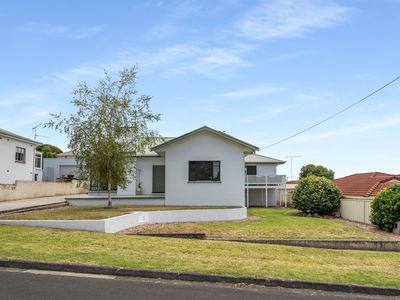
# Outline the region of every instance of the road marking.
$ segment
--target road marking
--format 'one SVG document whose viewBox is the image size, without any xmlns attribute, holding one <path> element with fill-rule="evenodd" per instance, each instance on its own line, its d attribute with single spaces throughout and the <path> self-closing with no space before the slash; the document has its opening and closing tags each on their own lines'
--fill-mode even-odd
<svg viewBox="0 0 400 300">
<path fill-rule="evenodd" d="M 38 270 L 37 270 L 30 269 L 28 270 L 22 270 L 23 273 L 28 273 L 32 274 L 45 275 L 64 276 L 71 277 L 90 278 L 103 279 L 107 279 L 112 280 L 117 278 L 117 276 L 109 275 L 94 274 L 82 273 L 67 272 L 61 271 Z"/>
<path fill-rule="evenodd" d="M 92 274 L 84 273 L 79 273 L 69 272 L 57 271 L 37 270 L 26 270 L 24 271 L 25 273 L 38 274 L 50 275 L 61 276 L 76 277 L 87 278 L 106 279 L 112 280 L 117 278 L 115 277 L 117 276 L 109 275 Z"/>
</svg>

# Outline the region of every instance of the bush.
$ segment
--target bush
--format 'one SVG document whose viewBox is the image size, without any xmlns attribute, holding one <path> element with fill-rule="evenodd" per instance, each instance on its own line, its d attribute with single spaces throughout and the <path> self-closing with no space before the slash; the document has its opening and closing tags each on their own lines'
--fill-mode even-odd
<svg viewBox="0 0 400 300">
<path fill-rule="evenodd" d="M 382 190 L 381 190 L 372 202 L 371 206 L 372 210 L 370 219 L 373 224 L 377 225 L 380 229 L 391 232 L 393 230 L 395 222 L 400 220 L 400 184 L 394 184 Z"/>
<path fill-rule="evenodd" d="M 326 178 L 310 175 L 300 180 L 299 185 L 295 189 L 292 196 L 293 202 L 293 207 L 307 214 L 331 215 L 336 213 L 340 207 L 340 202 L 341 194 L 339 189 L 334 182 Z"/>
</svg>

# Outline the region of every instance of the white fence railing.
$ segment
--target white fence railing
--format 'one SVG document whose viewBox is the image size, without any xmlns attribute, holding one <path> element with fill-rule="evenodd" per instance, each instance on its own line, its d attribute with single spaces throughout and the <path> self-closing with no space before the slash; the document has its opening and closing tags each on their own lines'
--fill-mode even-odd
<svg viewBox="0 0 400 300">
<path fill-rule="evenodd" d="M 345 219 L 366 224 L 371 224 L 370 220 L 371 210 L 371 205 L 372 199 L 343 198 L 341 201 L 340 214 L 343 219 Z"/>
<path fill-rule="evenodd" d="M 245 185 L 251 186 L 264 185 L 284 185 L 286 182 L 286 176 L 284 175 L 268 175 L 264 176 L 254 175 L 249 175 L 245 176 Z"/>
</svg>

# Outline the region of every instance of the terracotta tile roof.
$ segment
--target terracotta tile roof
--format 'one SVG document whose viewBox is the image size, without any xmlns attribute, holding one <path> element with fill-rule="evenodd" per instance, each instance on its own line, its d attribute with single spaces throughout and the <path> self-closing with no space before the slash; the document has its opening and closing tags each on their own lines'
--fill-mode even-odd
<svg viewBox="0 0 400 300">
<path fill-rule="evenodd" d="M 400 182 L 400 175 L 396 175 L 379 172 L 371 172 L 367 173 L 363 173 L 355 174 L 337 179 L 335 181 L 344 196 L 348 196 L 367 197 L 376 196 L 378 192 L 389 185 L 394 182 Z"/>
</svg>

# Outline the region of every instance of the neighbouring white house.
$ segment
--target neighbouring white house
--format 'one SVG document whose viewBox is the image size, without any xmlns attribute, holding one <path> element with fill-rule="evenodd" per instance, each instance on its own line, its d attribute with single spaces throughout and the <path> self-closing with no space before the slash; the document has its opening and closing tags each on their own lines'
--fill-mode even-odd
<svg viewBox="0 0 400 300">
<path fill-rule="evenodd" d="M 284 204 L 287 205 L 286 190 L 286 176 L 282 175 L 277 175 L 277 166 L 285 163 L 285 161 L 257 154 L 250 154 L 245 157 L 245 164 L 246 174 L 245 181 L 247 206 L 260 206 L 264 207 L 271 206 L 278 206 L 278 195 L 281 196 L 281 193 L 284 193 Z"/>
<path fill-rule="evenodd" d="M 64 152 L 59 154 L 57 158 L 43 158 L 43 181 L 47 181 L 54 182 L 61 179 L 73 179 L 79 177 L 79 169 L 76 161 L 71 151 L 67 151 L 69 152 Z"/>
<path fill-rule="evenodd" d="M 42 143 L 36 141 L 13 133 L 2 129 L 0 129 L 0 155 L 1 159 L 0 164 L 0 184 L 13 184 L 17 181 L 42 181 L 42 154 L 36 150 L 36 147 Z"/>
</svg>

